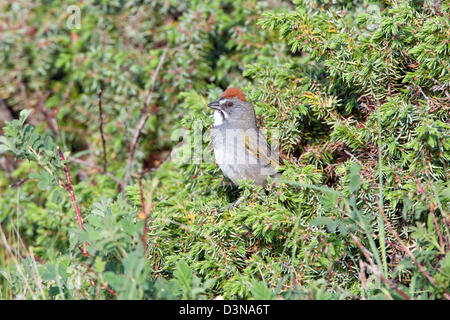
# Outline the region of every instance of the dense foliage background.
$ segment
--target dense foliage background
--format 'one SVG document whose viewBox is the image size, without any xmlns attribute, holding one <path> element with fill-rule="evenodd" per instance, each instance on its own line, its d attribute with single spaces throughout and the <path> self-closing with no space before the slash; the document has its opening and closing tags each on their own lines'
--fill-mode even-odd
<svg viewBox="0 0 450 320">
<path fill-rule="evenodd" d="M 450 299 L 449 167 L 450 8 L 448 1 L 255 0 L 211 1 L 148 0 L 24 1 L 0 1 L 0 297 L 4 299 L 125 299 L 214 299 Z M 229 86 L 240 86 L 255 107 L 260 127 L 279 130 L 279 153 L 285 165 L 281 184 L 261 188 L 245 182 L 240 188 L 230 186 L 215 163 L 197 159 L 181 162 L 174 156 L 194 148 L 189 134 L 199 125 L 203 130 L 202 149 L 211 156 L 208 130 L 212 122 L 206 103 L 215 99 Z M 237 208 L 227 209 L 242 194 L 245 200 Z"/>
</svg>

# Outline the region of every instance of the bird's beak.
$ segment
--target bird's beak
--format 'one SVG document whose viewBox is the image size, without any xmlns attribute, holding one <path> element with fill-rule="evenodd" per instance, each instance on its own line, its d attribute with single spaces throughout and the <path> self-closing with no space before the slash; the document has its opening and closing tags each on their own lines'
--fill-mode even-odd
<svg viewBox="0 0 450 320">
<path fill-rule="evenodd" d="M 217 101 L 214 101 L 208 104 L 207 106 L 213 109 L 220 109 L 220 107 L 219 100 L 215 100 Z"/>
</svg>

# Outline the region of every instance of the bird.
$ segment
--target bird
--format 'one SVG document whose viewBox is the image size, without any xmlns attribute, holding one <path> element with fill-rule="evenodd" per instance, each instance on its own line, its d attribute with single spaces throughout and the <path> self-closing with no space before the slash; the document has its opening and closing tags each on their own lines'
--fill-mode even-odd
<svg viewBox="0 0 450 320">
<path fill-rule="evenodd" d="M 252 104 L 246 100 L 246 96 L 242 90 L 235 87 L 231 87 L 224 91 L 222 95 L 216 100 L 208 104 L 208 107 L 212 108 L 214 121 L 211 132 L 211 138 L 213 145 L 215 160 L 225 176 L 235 185 L 239 185 L 239 180 L 251 180 L 257 185 L 266 185 L 269 177 L 276 181 L 281 175 L 278 171 L 280 165 L 278 153 L 272 149 L 263 133 L 259 130 L 256 120 L 255 110 Z"/>
</svg>

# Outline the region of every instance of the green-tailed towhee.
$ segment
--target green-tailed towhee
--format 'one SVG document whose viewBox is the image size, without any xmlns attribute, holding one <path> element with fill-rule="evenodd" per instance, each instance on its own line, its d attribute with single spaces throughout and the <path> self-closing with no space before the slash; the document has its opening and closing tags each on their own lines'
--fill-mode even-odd
<svg viewBox="0 0 450 320">
<path fill-rule="evenodd" d="M 276 171 L 279 165 L 278 154 L 274 152 L 268 143 L 265 137 L 259 129 L 256 122 L 255 112 L 252 104 L 246 101 L 245 94 L 238 88 L 229 88 L 223 93 L 219 99 L 208 104 L 208 107 L 214 109 L 214 124 L 212 128 L 212 139 L 215 158 L 224 175 L 237 185 L 239 180 L 252 180 L 258 185 L 265 185 L 269 176 L 275 179 L 281 175 Z"/>
</svg>

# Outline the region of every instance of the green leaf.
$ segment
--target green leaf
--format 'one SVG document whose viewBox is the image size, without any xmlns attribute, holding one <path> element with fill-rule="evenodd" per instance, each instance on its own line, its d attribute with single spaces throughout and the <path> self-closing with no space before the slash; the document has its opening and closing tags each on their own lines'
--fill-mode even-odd
<svg viewBox="0 0 450 320">
<path fill-rule="evenodd" d="M 309 224 L 313 226 L 324 225 L 326 226 L 328 231 L 331 232 L 335 232 L 336 230 L 337 223 L 332 219 L 328 217 L 320 216 L 319 216 L 310 221 Z"/>
<path fill-rule="evenodd" d="M 264 282 L 260 281 L 254 281 L 252 285 L 251 290 L 252 295 L 255 300 L 271 300 L 274 298 L 274 294 L 272 290 L 268 288 L 267 287 Z"/>
<path fill-rule="evenodd" d="M 99 256 L 97 256 L 94 263 L 94 271 L 100 273 L 104 271 L 105 270 L 106 262 L 102 260 L 103 259 Z"/>
<path fill-rule="evenodd" d="M 192 273 L 188 265 L 184 260 L 181 260 L 177 262 L 175 271 L 173 273 L 175 278 L 180 285 L 181 286 L 185 288 L 190 288 L 191 286 L 192 277 Z"/>
<path fill-rule="evenodd" d="M 54 95 L 47 99 L 47 100 L 45 104 L 47 109 L 50 109 L 54 107 L 59 105 L 61 102 L 61 100 L 59 96 L 58 95 Z"/>
<path fill-rule="evenodd" d="M 33 111 L 34 110 L 32 110 L 25 109 L 20 112 L 20 124 L 23 125 L 26 120 Z"/>
<path fill-rule="evenodd" d="M 13 149 L 13 146 L 8 138 L 4 136 L 0 136 L 0 153 L 5 153 L 3 152 L 9 151 Z"/>
<path fill-rule="evenodd" d="M 7 152 L 7 151 L 11 150 L 11 148 L 4 144 L 0 144 L 0 154 L 3 153 Z"/>
<path fill-rule="evenodd" d="M 353 164 L 350 168 L 350 180 L 349 191 L 352 193 L 354 193 L 358 191 L 360 187 L 360 177 L 359 173 L 360 169 L 359 165 L 355 164 Z"/>
</svg>

